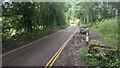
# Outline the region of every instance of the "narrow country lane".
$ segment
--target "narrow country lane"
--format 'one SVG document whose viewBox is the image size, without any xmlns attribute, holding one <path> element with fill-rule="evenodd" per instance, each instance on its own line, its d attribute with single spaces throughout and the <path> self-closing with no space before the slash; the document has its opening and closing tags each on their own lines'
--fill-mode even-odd
<svg viewBox="0 0 120 68">
<path fill-rule="evenodd" d="M 23 48 L 13 52 L 2 57 L 2 60 L 3 66 L 45 66 L 45 65 L 56 52 L 62 45 L 66 40 L 66 39 L 70 37 L 77 28 L 78 27 L 72 26 L 71 26 L 67 28 L 59 31 L 50 35 L 49 36 L 42 39 Z"/>
</svg>

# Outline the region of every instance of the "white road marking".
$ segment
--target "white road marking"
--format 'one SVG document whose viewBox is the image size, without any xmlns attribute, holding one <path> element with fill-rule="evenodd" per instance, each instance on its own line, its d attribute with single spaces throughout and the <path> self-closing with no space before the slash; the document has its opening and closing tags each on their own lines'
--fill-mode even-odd
<svg viewBox="0 0 120 68">
<path fill-rule="evenodd" d="M 48 37 L 53 35 L 58 32 L 60 32 L 65 29 L 61 29 L 63 30 L 60 30 L 54 33 L 44 37 L 32 42 L 20 47 L 10 51 L 4 54 L 0 55 L 0 57 L 2 57 L 6 55 L 16 51 L 21 49 L 29 45 L 39 41 Z"/>
</svg>

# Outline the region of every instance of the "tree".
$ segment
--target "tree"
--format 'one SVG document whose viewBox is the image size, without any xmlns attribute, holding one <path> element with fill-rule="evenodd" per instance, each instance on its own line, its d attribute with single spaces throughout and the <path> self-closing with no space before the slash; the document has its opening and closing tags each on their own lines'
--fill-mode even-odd
<svg viewBox="0 0 120 68">
<path fill-rule="evenodd" d="M 66 25 L 65 11 L 64 13 L 65 7 L 65 3 L 60 3 L 44 2 L 32 2 L 34 3 L 28 2 L 13 2 L 11 5 L 6 8 L 7 7 L 2 6 L 3 12 L 2 10 L 3 17 L 2 15 L 3 23 L 2 31 L 3 33 L 3 45 L 13 44 L 9 41 L 11 40 L 12 41 L 16 41 L 21 39 L 19 37 L 25 38 L 29 37 L 29 34 L 31 34 L 35 32 L 36 32 L 36 35 L 40 34 L 41 31 L 45 30 L 49 30 L 55 28 L 53 27 L 64 26 Z"/>
<path fill-rule="evenodd" d="M 94 3 L 88 2 L 86 3 L 81 3 L 77 4 L 77 8 L 76 13 L 77 11 L 76 17 L 82 19 L 80 20 L 84 23 L 90 23 L 88 22 L 93 23 L 94 23 L 98 21 L 102 21 L 104 19 L 109 19 L 115 17 L 116 17 L 116 13 L 115 15 L 116 10 L 114 6 L 113 7 L 112 3 L 106 2 L 102 2 L 100 3 L 96 2 Z"/>
</svg>

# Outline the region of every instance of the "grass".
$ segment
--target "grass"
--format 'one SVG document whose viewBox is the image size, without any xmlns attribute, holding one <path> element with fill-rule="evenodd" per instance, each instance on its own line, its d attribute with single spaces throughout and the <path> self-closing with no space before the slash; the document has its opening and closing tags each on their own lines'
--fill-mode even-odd
<svg viewBox="0 0 120 68">
<path fill-rule="evenodd" d="M 80 58 L 84 60 L 86 60 L 87 56 L 86 58 L 86 54 L 88 53 L 88 48 L 86 47 L 84 47 L 80 55 Z"/>
<path fill-rule="evenodd" d="M 83 47 L 82 52 L 80 54 L 80 59 L 81 59 L 87 64 L 89 64 L 88 58 L 89 59 L 87 56 L 88 52 L 88 48 L 87 47 Z"/>
<path fill-rule="evenodd" d="M 80 57 L 86 64 L 90 65 L 101 66 L 99 67 L 104 66 L 104 67 L 107 66 L 109 67 L 114 66 L 115 68 L 119 68 L 120 64 L 120 52 L 119 54 L 120 50 L 116 51 L 118 52 L 105 51 L 101 51 L 97 53 L 93 53 L 93 54 L 88 53 L 88 48 L 86 47 L 84 47 L 80 55 Z M 117 45 L 118 43 L 118 26 L 117 19 L 108 19 L 110 20 L 105 20 L 100 22 L 91 24 L 87 24 L 87 26 L 88 26 L 93 30 L 94 30 L 99 34 L 101 38 L 105 40 L 109 43 Z"/>
<path fill-rule="evenodd" d="M 97 32 L 100 36 L 101 38 L 112 44 L 116 44 L 117 46 L 118 40 L 118 26 L 117 19 L 110 19 L 108 20 L 107 20 L 100 22 L 99 23 L 92 26 L 91 28 Z"/>
</svg>

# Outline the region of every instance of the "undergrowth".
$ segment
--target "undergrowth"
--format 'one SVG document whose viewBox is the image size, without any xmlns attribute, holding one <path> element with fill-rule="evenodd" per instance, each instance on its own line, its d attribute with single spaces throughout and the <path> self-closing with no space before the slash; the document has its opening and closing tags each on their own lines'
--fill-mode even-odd
<svg viewBox="0 0 120 68">
<path fill-rule="evenodd" d="M 93 30 L 97 32 L 100 36 L 100 37 L 109 43 L 116 45 L 117 45 L 118 49 L 117 51 L 95 51 L 95 52 L 91 54 L 92 53 L 88 53 L 88 50 L 90 50 L 86 47 L 83 49 L 80 55 L 80 57 L 86 64 L 91 65 L 99 66 L 100 68 L 103 67 L 114 68 L 112 67 L 117 68 L 119 68 L 120 66 L 120 51 L 118 43 L 118 34 L 117 29 L 118 31 L 118 26 L 117 19 L 108 19 L 110 20 L 105 20 L 95 24 L 88 24 L 89 27 Z"/>
</svg>

